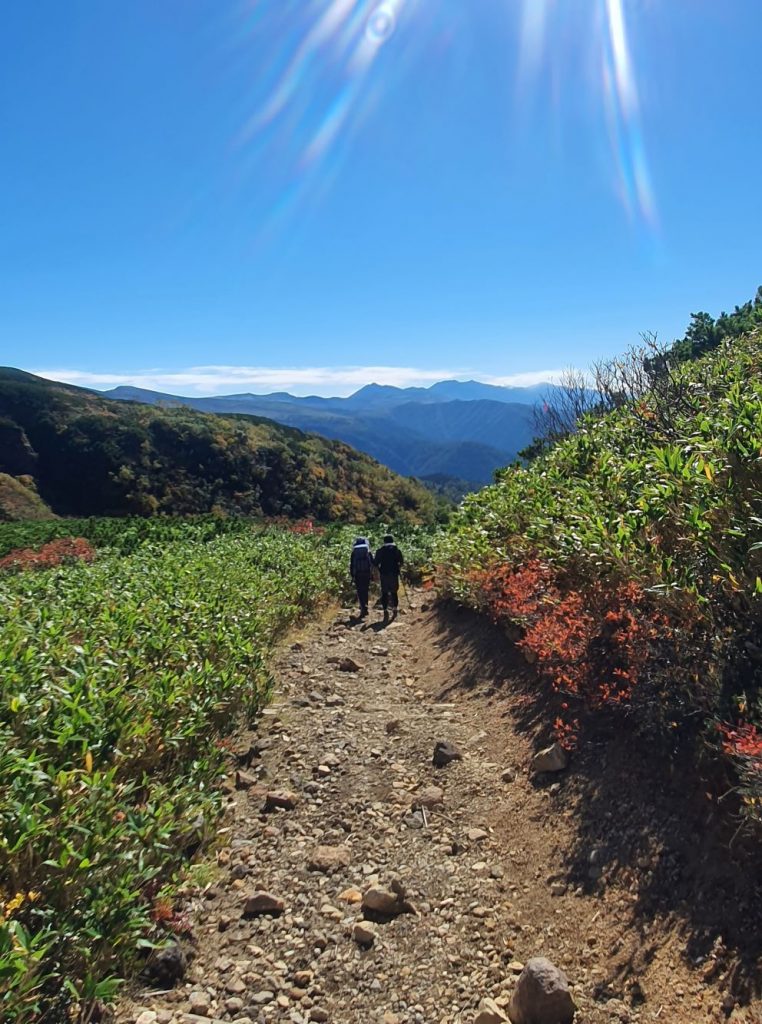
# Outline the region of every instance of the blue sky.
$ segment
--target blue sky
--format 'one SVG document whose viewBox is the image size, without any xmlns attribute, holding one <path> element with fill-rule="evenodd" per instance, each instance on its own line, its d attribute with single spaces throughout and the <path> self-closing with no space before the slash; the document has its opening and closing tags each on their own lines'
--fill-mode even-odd
<svg viewBox="0 0 762 1024">
<path fill-rule="evenodd" d="M 99 387 L 127 381 L 186 394 L 289 388 L 298 392 L 345 393 L 372 379 L 405 384 L 456 376 L 532 381 L 546 372 L 617 353 L 647 329 L 673 339 L 696 308 L 716 313 L 750 297 L 762 280 L 762 137 L 757 129 L 762 82 L 758 0 L 259 0 L 7 0 L 0 43 L 0 362 Z"/>
</svg>

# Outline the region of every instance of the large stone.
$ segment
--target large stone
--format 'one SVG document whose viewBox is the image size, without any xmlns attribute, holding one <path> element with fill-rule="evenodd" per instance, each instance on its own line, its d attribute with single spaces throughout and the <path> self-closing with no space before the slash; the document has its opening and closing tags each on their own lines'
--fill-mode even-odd
<svg viewBox="0 0 762 1024">
<path fill-rule="evenodd" d="M 266 915 L 275 916 L 282 914 L 285 909 L 285 905 L 283 900 L 269 893 L 260 891 L 253 894 L 246 896 L 244 900 L 244 917 L 253 917 Z"/>
<path fill-rule="evenodd" d="M 206 991 L 200 990 L 190 992 L 189 1001 L 190 1012 L 202 1016 L 208 1016 L 211 1005 L 211 1000 L 209 995 Z"/>
<path fill-rule="evenodd" d="M 532 769 L 533 773 L 554 772 L 562 771 L 567 767 L 569 759 L 567 751 L 557 742 L 538 752 L 534 757 L 532 761 Z"/>
<path fill-rule="evenodd" d="M 259 785 L 259 778 L 244 771 L 235 771 L 235 790 L 249 790 Z"/>
<path fill-rule="evenodd" d="M 362 903 L 363 909 L 391 916 L 398 915 L 401 911 L 400 900 L 395 892 L 379 887 L 371 887 L 363 894 Z"/>
<path fill-rule="evenodd" d="M 506 1024 L 508 1018 L 492 999 L 486 998 L 481 1001 L 477 1015 L 473 1024 Z"/>
<path fill-rule="evenodd" d="M 309 870 L 330 874 L 336 871 L 349 866 L 351 859 L 351 851 L 347 846 L 343 845 L 336 846 L 320 845 L 312 852 L 309 863 Z"/>
<path fill-rule="evenodd" d="M 518 980 L 508 1008 L 508 1014 L 512 1024 L 571 1024 L 577 1009 L 571 995 L 566 976 L 545 957 L 536 957 L 528 961 Z"/>
<path fill-rule="evenodd" d="M 338 667 L 340 672 L 355 673 L 360 672 L 364 667 L 362 664 L 349 657 L 344 657 L 339 662 Z"/>
<path fill-rule="evenodd" d="M 384 917 L 393 917 L 405 913 L 415 913 L 414 909 L 404 896 L 404 892 L 372 886 L 363 894 L 362 905 L 363 910 L 378 914 Z"/>
<path fill-rule="evenodd" d="M 269 791 L 265 798 L 264 811 L 268 813 L 278 810 L 293 810 L 296 806 L 298 802 L 298 797 L 295 793 L 285 790 Z"/>
<path fill-rule="evenodd" d="M 462 755 L 455 745 L 448 741 L 438 741 L 435 746 L 432 761 L 435 767 L 442 768 L 454 761 L 458 760 L 462 760 Z"/>
<path fill-rule="evenodd" d="M 414 809 L 422 808 L 431 809 L 442 806 L 444 802 L 444 792 L 440 787 L 433 786 L 427 786 L 422 789 L 412 797 L 411 804 Z"/>
<path fill-rule="evenodd" d="M 471 842 L 478 843 L 485 841 L 489 838 L 489 834 L 486 830 L 479 828 L 471 828 L 467 830 L 467 837 Z"/>
<path fill-rule="evenodd" d="M 370 948 L 374 943 L 378 934 L 373 925 L 364 921 L 357 921 L 353 927 L 352 936 L 355 942 L 362 947 Z"/>
</svg>

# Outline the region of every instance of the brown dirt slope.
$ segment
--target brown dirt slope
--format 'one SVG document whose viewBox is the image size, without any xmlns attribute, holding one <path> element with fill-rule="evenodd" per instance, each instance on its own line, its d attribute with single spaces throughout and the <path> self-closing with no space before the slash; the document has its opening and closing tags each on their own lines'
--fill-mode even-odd
<svg viewBox="0 0 762 1024">
<path fill-rule="evenodd" d="M 640 1022 L 762 1021 L 759 982 L 759 908 L 752 881 L 730 862 L 732 851 L 678 768 L 671 774 L 632 739 L 605 735 L 559 775 L 531 778 L 528 765 L 544 735 L 532 675 L 499 632 L 464 611 L 420 607 L 421 595 L 412 595 L 415 607 L 390 626 L 354 624 L 346 613 L 310 628 L 300 641 L 282 652 L 275 667 L 278 691 L 256 734 L 241 739 L 252 764 L 240 770 L 209 881 L 179 908 L 193 921 L 190 963 L 183 983 L 160 994 L 138 984 L 116 1012 L 121 1024 L 202 1024 L 207 1020 L 259 1024 L 329 1021 L 338 1024 L 473 1024 L 485 996 L 504 1011 L 524 961 L 545 954 L 568 974 L 581 1024 Z M 369 888 L 398 887 L 415 912 L 387 918 L 367 912 L 377 937 L 369 948 L 357 944 L 352 931 L 365 917 L 359 899 Z M 277 916 L 245 916 L 245 900 L 261 890 L 284 902 Z M 442 769 L 432 766 L 432 751 L 439 740 L 454 742 L 463 756 Z M 269 802 L 294 806 L 264 813 L 268 793 L 286 791 Z"/>
</svg>

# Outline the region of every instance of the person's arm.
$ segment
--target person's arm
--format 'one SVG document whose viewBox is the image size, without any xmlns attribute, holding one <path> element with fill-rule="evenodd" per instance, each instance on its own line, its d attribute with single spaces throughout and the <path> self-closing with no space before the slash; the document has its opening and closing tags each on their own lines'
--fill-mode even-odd
<svg viewBox="0 0 762 1024">
<path fill-rule="evenodd" d="M 349 569 L 352 580 L 354 580 L 355 576 L 355 550 L 353 549 L 351 553 L 350 560 L 350 564 Z"/>
<path fill-rule="evenodd" d="M 402 554 L 401 550 L 397 549 L 398 563 L 398 569 L 402 567 L 404 563 L 404 558 Z"/>
</svg>

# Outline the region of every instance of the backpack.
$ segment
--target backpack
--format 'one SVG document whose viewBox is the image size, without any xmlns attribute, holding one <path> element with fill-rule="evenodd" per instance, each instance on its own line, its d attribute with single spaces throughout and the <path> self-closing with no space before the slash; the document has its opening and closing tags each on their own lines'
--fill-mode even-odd
<svg viewBox="0 0 762 1024">
<path fill-rule="evenodd" d="M 353 565 L 355 574 L 370 574 L 372 567 L 372 560 L 368 546 L 360 545 L 353 549 Z"/>
</svg>

